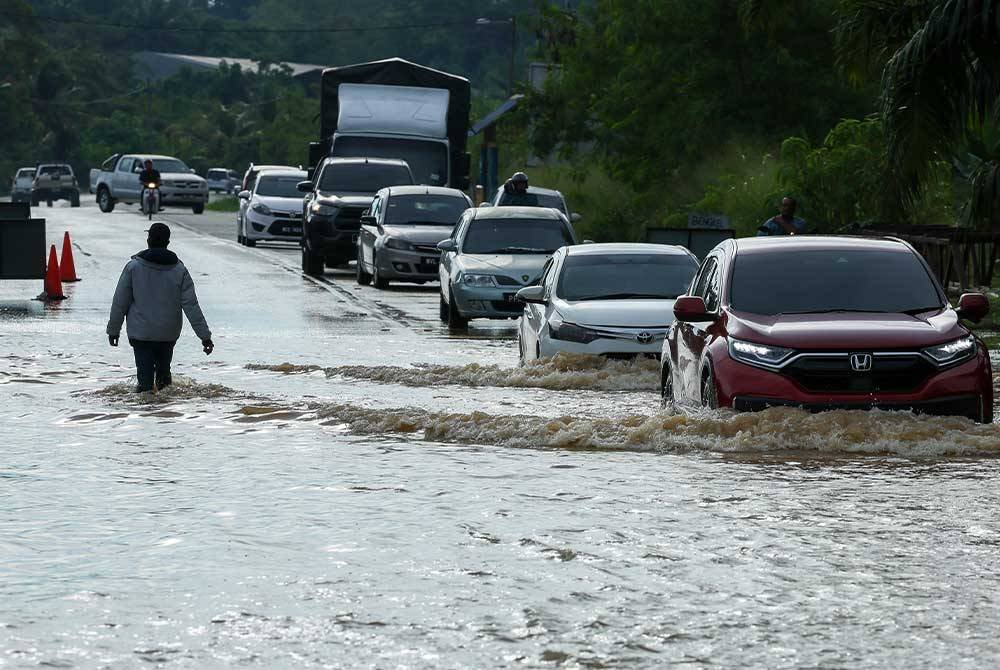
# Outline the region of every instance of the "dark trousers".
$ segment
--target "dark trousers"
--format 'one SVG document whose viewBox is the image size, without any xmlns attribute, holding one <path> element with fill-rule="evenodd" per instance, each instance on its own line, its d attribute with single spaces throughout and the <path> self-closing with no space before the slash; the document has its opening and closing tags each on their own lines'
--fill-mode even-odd
<svg viewBox="0 0 1000 670">
<path fill-rule="evenodd" d="M 137 370 L 138 384 L 136 392 L 144 392 L 153 390 L 155 381 L 156 388 L 161 389 L 171 384 L 171 378 L 170 367 L 175 341 L 149 341 L 130 339 L 130 343 L 133 348 Z"/>
</svg>

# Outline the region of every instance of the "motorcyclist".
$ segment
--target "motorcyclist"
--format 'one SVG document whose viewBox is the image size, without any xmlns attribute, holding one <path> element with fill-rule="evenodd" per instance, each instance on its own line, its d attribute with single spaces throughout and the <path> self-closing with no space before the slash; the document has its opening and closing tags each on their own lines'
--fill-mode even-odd
<svg viewBox="0 0 1000 670">
<path fill-rule="evenodd" d="M 140 192 L 143 196 L 148 184 L 153 183 L 159 187 L 161 183 L 161 176 L 158 170 L 155 169 L 152 161 L 148 159 L 144 163 L 144 168 L 139 174 L 139 180 L 141 185 Z M 156 200 L 156 211 L 160 211 L 160 196 L 158 187 L 155 194 Z"/>
<path fill-rule="evenodd" d="M 523 172 L 515 172 L 504 184 L 503 192 L 498 202 L 498 206 L 538 206 L 538 197 L 534 194 L 528 193 L 529 181 L 527 175 Z"/>
</svg>

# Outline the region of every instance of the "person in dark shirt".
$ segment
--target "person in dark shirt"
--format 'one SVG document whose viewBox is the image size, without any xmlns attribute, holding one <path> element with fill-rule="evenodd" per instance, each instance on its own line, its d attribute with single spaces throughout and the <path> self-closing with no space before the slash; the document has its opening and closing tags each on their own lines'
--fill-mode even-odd
<svg viewBox="0 0 1000 670">
<path fill-rule="evenodd" d="M 144 168 L 139 174 L 139 180 L 141 185 L 140 190 L 141 195 L 144 191 L 149 183 L 154 183 L 159 187 L 161 184 L 161 174 L 155 169 L 152 161 L 148 159 L 144 163 Z M 156 195 L 156 211 L 160 211 L 163 207 L 160 207 L 160 196 L 158 188 Z"/>
<path fill-rule="evenodd" d="M 756 236 L 789 235 L 799 235 L 804 233 L 806 228 L 806 222 L 802 219 L 795 216 L 797 204 L 796 200 L 790 196 L 782 199 L 779 215 L 773 217 L 760 226 Z"/>
<path fill-rule="evenodd" d="M 527 175 L 522 172 L 517 172 L 509 179 L 505 183 L 503 187 L 503 192 L 498 202 L 498 206 L 538 206 L 538 197 L 534 194 L 528 193 L 528 188 L 529 184 Z"/>
</svg>

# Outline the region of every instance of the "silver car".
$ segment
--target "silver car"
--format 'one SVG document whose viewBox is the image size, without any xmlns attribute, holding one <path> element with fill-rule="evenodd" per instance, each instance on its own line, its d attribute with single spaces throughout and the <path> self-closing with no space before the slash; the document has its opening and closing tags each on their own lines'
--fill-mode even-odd
<svg viewBox="0 0 1000 670">
<path fill-rule="evenodd" d="M 546 262 L 558 248 L 578 243 L 571 224 L 562 212 L 552 208 L 518 207 L 511 206 L 469 209 L 464 213 L 452 237 L 437 245 L 442 253 L 440 263 L 440 319 L 453 328 L 464 328 L 474 318 L 511 319 L 521 317 L 523 305 L 516 297 L 517 291 L 538 281 Z"/>
<path fill-rule="evenodd" d="M 385 289 L 392 280 L 421 283 L 437 280 L 440 254 L 436 245 L 450 236 L 463 213 L 474 205 L 465 193 L 451 188 L 420 186 L 391 186 L 378 191 L 368 211 L 362 216 L 357 248 L 357 282 L 363 285 L 371 282 L 376 288 Z"/>
<path fill-rule="evenodd" d="M 536 186 L 529 186 L 527 190 L 527 197 L 534 206 L 559 209 L 571 222 L 575 223 L 582 219 L 582 215 L 570 211 L 564 196 L 560 191 Z M 483 203 L 480 207 L 491 206 L 511 206 L 505 201 L 507 197 L 502 187 L 497 190 L 491 203 Z"/>
<path fill-rule="evenodd" d="M 242 226 L 237 232 L 237 241 L 241 244 L 252 247 L 259 241 L 283 240 L 298 243 L 302 233 L 302 195 L 297 188 L 297 184 L 307 179 L 307 172 L 300 170 L 285 170 L 271 169 L 262 172 L 256 180 L 252 191 L 244 191 L 239 194 L 241 199 L 247 202 Z"/>
<path fill-rule="evenodd" d="M 32 187 L 36 170 L 34 167 L 22 167 L 16 172 L 11 184 L 11 202 L 18 203 L 29 203 L 31 200 L 31 195 Z"/>
<path fill-rule="evenodd" d="M 228 194 L 237 192 L 241 184 L 241 179 L 235 171 L 223 168 L 212 168 L 206 171 L 205 177 L 209 191 Z"/>
</svg>

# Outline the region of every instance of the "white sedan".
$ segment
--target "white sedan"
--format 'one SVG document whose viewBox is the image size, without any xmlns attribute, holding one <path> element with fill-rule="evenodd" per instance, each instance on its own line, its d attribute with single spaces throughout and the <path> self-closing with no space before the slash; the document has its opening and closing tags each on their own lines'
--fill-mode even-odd
<svg viewBox="0 0 1000 670">
<path fill-rule="evenodd" d="M 552 356 L 559 352 L 600 355 L 659 355 L 666 332 L 673 321 L 673 304 L 676 297 L 686 293 L 698 268 L 697 258 L 685 248 L 671 245 L 618 243 L 569 246 L 559 249 L 548 262 L 538 284 L 521 289 L 516 295 L 525 305 L 518 332 L 521 362 Z"/>
</svg>

